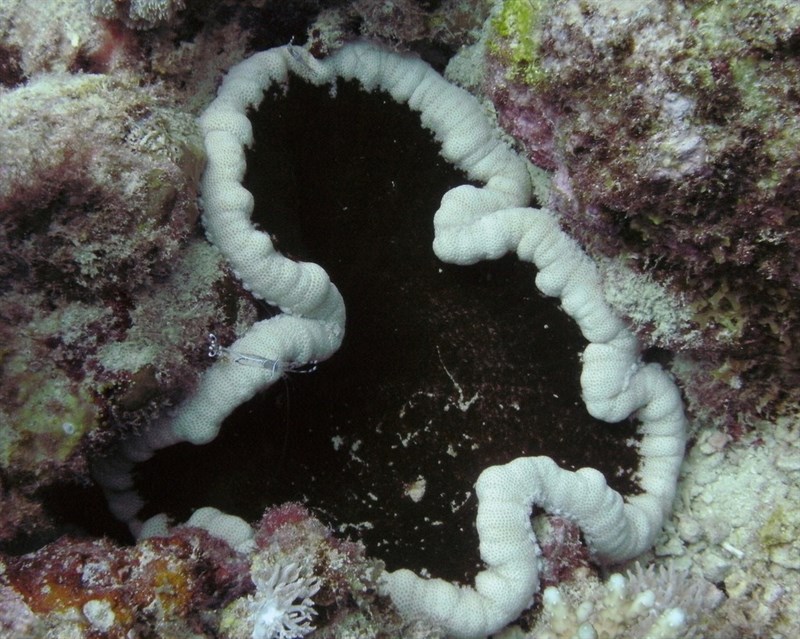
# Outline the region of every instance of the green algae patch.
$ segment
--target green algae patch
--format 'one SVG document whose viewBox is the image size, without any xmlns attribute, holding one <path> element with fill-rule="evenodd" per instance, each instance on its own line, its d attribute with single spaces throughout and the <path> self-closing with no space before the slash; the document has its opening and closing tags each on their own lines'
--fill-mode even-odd
<svg viewBox="0 0 800 639">
<path fill-rule="evenodd" d="M 5 461 L 13 459 L 16 469 L 25 468 L 35 472 L 40 465 L 56 462 L 65 462 L 76 449 L 83 435 L 97 425 L 101 417 L 98 408 L 86 389 L 60 376 L 48 378 L 34 373 L 21 377 L 17 399 L 22 404 L 15 416 L 18 421 L 15 431 L 15 436 L 8 441 L 9 449 L 3 450 L 0 458 Z"/>
<path fill-rule="evenodd" d="M 489 43 L 489 50 L 500 58 L 508 68 L 509 78 L 530 85 L 540 85 L 546 78 L 546 73 L 541 65 L 540 46 L 541 24 L 543 11 L 548 5 L 547 0 L 505 0 L 498 14 L 492 21 L 493 36 Z"/>
</svg>

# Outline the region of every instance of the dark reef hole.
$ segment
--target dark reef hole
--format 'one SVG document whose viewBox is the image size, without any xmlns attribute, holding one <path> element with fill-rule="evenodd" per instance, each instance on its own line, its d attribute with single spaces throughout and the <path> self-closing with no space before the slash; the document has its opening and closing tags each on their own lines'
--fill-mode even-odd
<svg viewBox="0 0 800 639">
<path fill-rule="evenodd" d="M 41 509 L 41 521 L 38 520 L 36 511 L 31 512 L 23 517 L 27 520 L 26 531 L 8 539 L 0 541 L 0 553 L 19 555 L 34 552 L 64 535 L 70 535 L 76 538 L 95 538 L 106 537 L 123 544 L 131 544 L 133 539 L 126 526 L 115 518 L 108 509 L 106 499 L 100 487 L 72 481 L 63 481 L 59 483 L 40 488 L 31 495 Z M 0 472 L 0 485 L 5 479 Z M 12 513 L 12 517 L 19 513 Z"/>
<path fill-rule="evenodd" d="M 389 569 L 407 567 L 451 579 L 470 582 L 479 564 L 474 483 L 483 468 L 525 455 L 550 455 L 566 468 L 592 466 L 604 472 L 612 486 L 625 493 L 635 490 L 632 474 L 638 464 L 632 421 L 612 426 L 589 418 L 579 396 L 580 354 L 586 343 L 574 322 L 559 309 L 558 300 L 543 298 L 534 286 L 535 268 L 512 257 L 465 267 L 443 264 L 432 254 L 433 216 L 445 191 L 467 180 L 438 156 L 438 146 L 413 112 L 381 93 L 364 93 L 354 83 L 339 83 L 334 100 L 328 90 L 293 81 L 286 97 L 270 95 L 252 118 L 258 144 L 249 157 L 245 184 L 257 201 L 256 224 L 275 235 L 285 254 L 322 264 L 342 293 L 347 307 L 346 335 L 342 349 L 311 374 L 292 374 L 229 416 L 216 440 L 205 446 L 179 445 L 163 451 L 137 469 L 137 485 L 149 504 L 145 516 L 164 511 L 183 521 L 195 507 L 212 505 L 250 520 L 258 519 L 266 506 L 292 500 L 303 501 L 336 530 L 364 540 L 370 553 L 385 560 Z"/>
</svg>

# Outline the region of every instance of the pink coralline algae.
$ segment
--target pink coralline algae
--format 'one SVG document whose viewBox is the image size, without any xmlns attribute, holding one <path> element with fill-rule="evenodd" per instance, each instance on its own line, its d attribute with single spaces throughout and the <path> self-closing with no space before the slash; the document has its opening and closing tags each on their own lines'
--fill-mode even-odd
<svg viewBox="0 0 800 639">
<path fill-rule="evenodd" d="M 543 526 L 544 530 L 537 531 L 543 559 L 540 577 L 543 588 L 547 586 L 554 585 L 574 579 L 577 571 L 588 568 L 590 564 L 588 550 L 582 542 L 580 530 L 577 524 L 563 517 L 557 516 L 549 516 Z"/>
<path fill-rule="evenodd" d="M 355 636 L 367 636 L 385 639 L 403 636 L 415 636 L 421 639 L 441 639 L 437 629 L 412 624 L 420 634 L 414 635 L 409 624 L 401 620 L 386 600 L 378 596 L 380 576 L 383 570 L 382 562 L 367 558 L 363 544 L 339 538 L 300 503 L 288 503 L 267 509 L 256 529 L 256 548 L 250 559 L 250 576 L 256 587 L 224 608 L 220 620 L 220 635 L 226 639 L 302 637 L 314 626 L 313 636 L 323 639 L 348 639 Z"/>
<path fill-rule="evenodd" d="M 553 199 L 546 204 L 558 210 L 570 231 L 595 253 L 625 257 L 632 268 L 650 275 L 687 301 L 693 320 L 672 336 L 654 338 L 654 325 L 669 318 L 634 319 L 646 343 L 680 351 L 696 360 L 687 392 L 691 409 L 724 419 L 728 426 L 776 411 L 798 379 L 800 312 L 797 302 L 800 279 L 796 256 L 800 246 L 798 122 L 800 11 L 795 3 L 684 2 L 625 5 L 597 2 L 506 1 L 492 22 L 487 87 L 503 125 L 523 143 L 532 162 L 555 171 Z"/>
<path fill-rule="evenodd" d="M 105 540 L 78 540 L 65 537 L 30 554 L 17 557 L 0 557 L 3 568 L 0 586 L 0 627 L 9 630 L 4 636 L 17 639 L 53 632 L 60 636 L 122 638 L 138 636 L 190 637 L 213 628 L 216 622 L 213 610 L 242 594 L 251 585 L 247 571 L 247 562 L 225 543 L 196 528 L 178 528 L 171 536 L 142 540 L 134 547 L 118 547 Z M 8 613 L 12 608 L 18 611 L 13 623 Z M 40 633 L 28 634 L 32 628 Z"/>
<path fill-rule="evenodd" d="M 5 248 L 0 258 L 0 334 L 3 342 L 0 384 L 0 421 L 5 425 L 0 442 L 0 541 L 47 522 L 45 514 L 35 512 L 36 491 L 61 481 L 86 481 L 88 456 L 124 431 L 158 417 L 168 405 L 190 390 L 207 361 L 202 343 L 210 329 L 230 340 L 238 321 L 253 321 L 253 304 L 222 266 L 219 256 L 193 232 L 197 221 L 196 182 L 205 161 L 192 116 L 171 105 L 168 91 L 141 87 L 129 76 L 41 74 L 22 87 L 0 94 L 0 241 Z"/>
<path fill-rule="evenodd" d="M 438 631 L 401 621 L 387 600 L 377 595 L 383 563 L 366 557 L 363 544 L 341 539 L 301 505 L 293 503 L 268 509 L 259 525 L 256 546 L 245 551 L 234 549 L 225 541 L 200 528 L 183 524 L 137 542 L 136 546 L 121 546 L 106 539 L 84 539 L 66 536 L 31 553 L 19 556 L 0 555 L 0 636 L 10 639 L 66 635 L 78 639 L 123 639 L 145 637 L 240 639 L 290 639 L 307 635 L 313 628 L 315 638 L 340 639 L 364 636 L 386 639 L 402 636 L 417 636 L 421 639 L 442 639 Z M 417 635 L 407 634 L 406 629 L 413 626 L 421 632 Z"/>
<path fill-rule="evenodd" d="M 380 561 L 367 559 L 363 544 L 338 538 L 302 505 L 294 502 L 268 508 L 256 529 L 255 540 L 260 553 L 279 559 L 285 564 L 301 562 L 310 555 L 317 558 L 313 573 L 320 577 L 320 591 L 315 597 L 323 619 L 329 618 L 331 614 L 346 616 L 348 607 L 358 610 L 366 610 L 374 604 L 378 578 L 384 566 Z"/>
<path fill-rule="evenodd" d="M 18 637 L 32 637 L 40 629 L 41 623 L 39 619 L 25 602 L 22 596 L 10 586 L 0 585 L 0 630 L 4 636 L 13 638 Z"/>
</svg>

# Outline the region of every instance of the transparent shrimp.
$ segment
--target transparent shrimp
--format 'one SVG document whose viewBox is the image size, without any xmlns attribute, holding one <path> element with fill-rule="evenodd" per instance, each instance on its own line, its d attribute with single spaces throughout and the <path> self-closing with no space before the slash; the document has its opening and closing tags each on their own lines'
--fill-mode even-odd
<svg viewBox="0 0 800 639">
<path fill-rule="evenodd" d="M 209 342 L 208 355 L 212 358 L 224 358 L 243 366 L 264 369 L 270 371 L 270 378 L 274 377 L 277 372 L 280 376 L 285 372 L 311 372 L 316 370 L 317 363 L 313 361 L 307 363 L 301 362 L 290 362 L 272 359 L 248 353 L 243 353 L 221 345 L 215 334 L 209 333 L 208 338 Z"/>
</svg>

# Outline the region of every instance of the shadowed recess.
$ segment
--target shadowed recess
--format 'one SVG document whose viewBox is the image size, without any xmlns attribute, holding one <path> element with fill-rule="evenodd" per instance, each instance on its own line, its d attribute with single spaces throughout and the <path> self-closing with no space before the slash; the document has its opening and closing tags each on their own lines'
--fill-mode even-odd
<svg viewBox="0 0 800 639">
<path fill-rule="evenodd" d="M 287 95 L 269 95 L 253 118 L 257 144 L 249 156 L 245 186 L 255 194 L 257 226 L 273 234 L 285 255 L 322 264 L 343 294 L 347 310 L 346 336 L 341 350 L 312 373 L 291 375 L 233 413 L 214 442 L 198 448 L 184 443 L 161 452 L 138 469 L 137 485 L 149 503 L 145 515 L 163 511 L 184 520 L 194 508 L 209 504 L 254 521 L 266 506 L 290 500 L 305 501 L 322 519 L 344 534 L 363 539 L 370 553 L 385 560 L 389 569 L 406 567 L 454 580 L 471 580 L 479 564 L 474 483 L 483 468 L 525 455 L 549 455 L 566 468 L 596 467 L 623 493 L 636 490 L 631 477 L 638 463 L 632 421 L 612 426 L 589 418 L 579 396 L 580 354 L 586 344 L 574 322 L 558 308 L 558 300 L 543 298 L 534 286 L 535 268 L 512 257 L 465 267 L 442 264 L 432 253 L 432 217 L 445 191 L 468 180 L 438 156 L 438 146 L 413 112 L 380 93 L 367 94 L 351 83 L 340 82 L 335 93 L 294 81 Z"/>
</svg>

